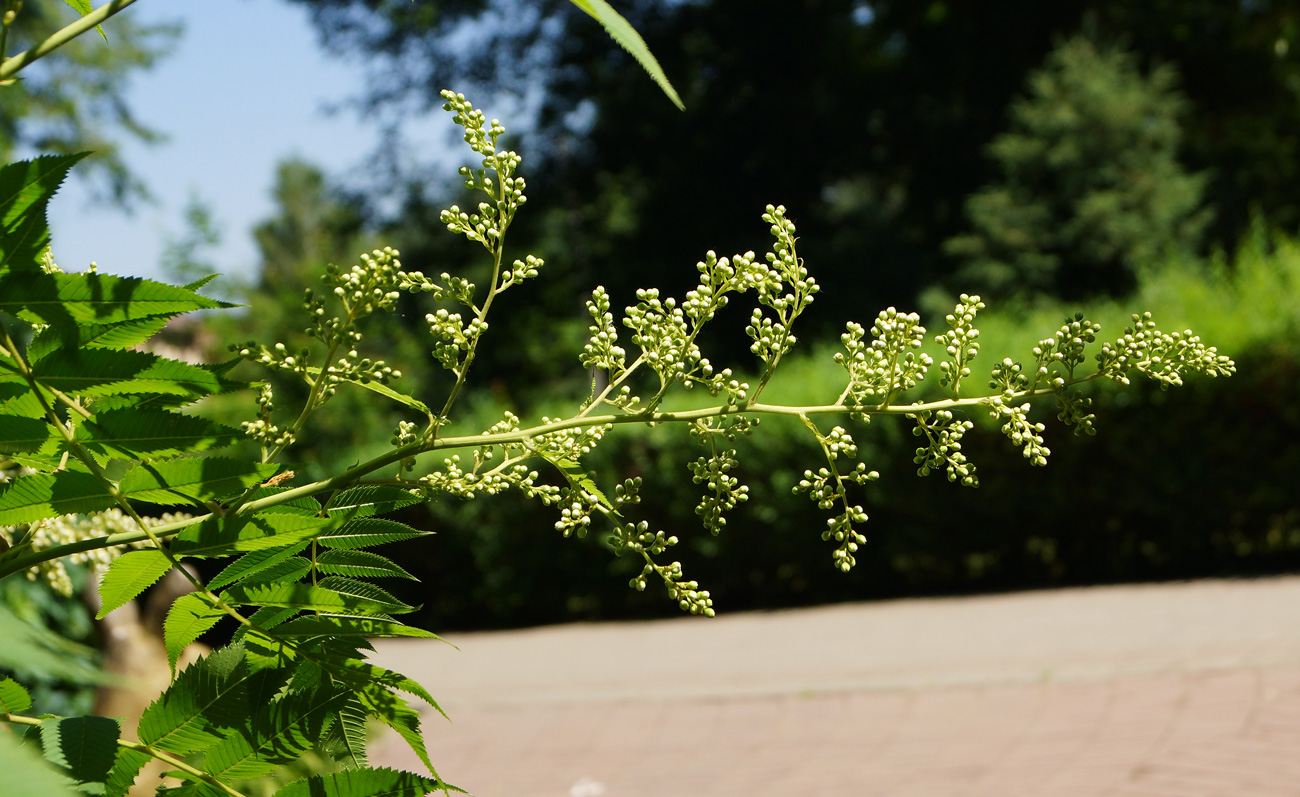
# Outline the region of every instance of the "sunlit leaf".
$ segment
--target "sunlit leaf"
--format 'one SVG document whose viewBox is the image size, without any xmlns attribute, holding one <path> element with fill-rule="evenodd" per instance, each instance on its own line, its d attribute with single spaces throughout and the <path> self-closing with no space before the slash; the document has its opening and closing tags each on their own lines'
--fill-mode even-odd
<svg viewBox="0 0 1300 797">
<path fill-rule="evenodd" d="M 292 783 L 277 791 L 274 797 L 421 797 L 432 792 L 447 789 L 458 792 L 463 791 L 437 780 L 412 773 L 383 768 L 365 768 L 315 776 Z"/>
<path fill-rule="evenodd" d="M 659 64 L 642 38 L 628 22 L 604 0 L 571 0 L 572 3 L 598 21 L 605 29 L 612 39 L 632 55 L 671 101 L 681 110 L 685 110 L 684 105 Z"/>
<path fill-rule="evenodd" d="M 99 586 L 102 605 L 95 619 L 102 619 L 112 611 L 124 605 L 154 583 L 173 566 L 162 551 L 155 548 L 128 552 L 113 560 Z"/>
</svg>

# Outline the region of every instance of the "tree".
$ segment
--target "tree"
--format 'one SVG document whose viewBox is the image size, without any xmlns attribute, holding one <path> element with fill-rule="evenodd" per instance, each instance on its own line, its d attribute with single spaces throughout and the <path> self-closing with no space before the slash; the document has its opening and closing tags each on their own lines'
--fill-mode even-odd
<svg viewBox="0 0 1300 797">
<path fill-rule="evenodd" d="M 1186 173 L 1178 160 L 1181 138 L 1179 119 L 1187 104 L 1176 88 L 1176 71 L 1166 64 L 1143 76 L 1133 55 L 1115 48 L 1097 48 L 1088 38 L 1076 37 L 1060 44 L 1028 79 L 1028 95 L 1012 103 L 1010 129 L 996 138 L 988 149 L 999 170 L 999 180 L 968 198 L 965 208 L 974 232 L 949 239 L 944 249 L 967 262 L 955 280 L 995 295 L 1044 292 L 1070 299 L 1103 293 L 1122 293 L 1134 287 L 1139 268 L 1166 254 L 1195 252 L 1209 214 L 1200 207 L 1205 176 Z"/>
<path fill-rule="evenodd" d="M 485 282 L 406 270 L 391 246 L 364 253 L 350 269 L 331 265 L 301 305 L 310 345 L 296 350 L 279 341 L 238 345 L 239 359 L 298 383 L 306 396 L 287 403 L 267 384 L 241 381 L 231 362 L 203 367 L 139 349 L 169 320 L 192 311 L 230 308 L 200 292 L 208 278 L 182 286 L 96 273 L 64 273 L 51 257 L 45 207 L 81 155 L 49 155 L 0 167 L 0 451 L 0 579 L 28 571 L 60 587 L 64 560 L 102 560 L 100 616 L 125 605 L 166 574 L 176 573 L 194 587 L 168 610 L 162 638 L 172 681 L 140 717 L 137 742 L 113 718 L 45 716 L 18 681 L 0 677 L 0 721 L 27 729 L 25 751 L 6 735 L 0 753 L 9 789 L 54 795 L 77 791 L 122 797 L 151 759 L 185 783 L 168 794 L 244 796 L 244 782 L 319 754 L 339 768 L 288 783 L 277 796 L 449 793 L 423 743 L 415 697 L 440 710 L 425 687 L 368 659 L 370 637 L 438 637 L 395 618 L 417 610 L 372 581 L 412 576 L 394 560 L 366 549 L 425 535 L 381 515 L 424 501 L 483 498 L 512 490 L 557 510 L 556 532 L 581 537 L 602 526 L 613 552 L 641 566 L 630 587 L 660 585 L 683 612 L 713 616 L 712 596 L 671 557 L 680 539 L 635 518 L 643 482 L 626 477 L 602 489 L 588 455 L 621 426 L 664 426 L 690 432 L 706 451 L 689 468 L 702 493 L 696 512 L 715 535 L 748 493 L 735 474 L 738 438 L 752 434 L 762 416 L 798 419 L 822 458 L 793 488 L 831 515 L 821 536 L 838 571 L 854 567 L 867 516 L 850 491 L 880 477 L 863 462 L 851 432 L 825 418 L 901 417 L 915 426 L 920 476 L 937 470 L 966 487 L 978 482 L 960 440 L 974 425 L 956 413 L 985 411 L 1031 465 L 1046 465 L 1045 426 L 1029 419 L 1029 404 L 1048 399 L 1078 432 L 1093 432 L 1093 415 L 1078 388 L 1103 379 L 1126 386 L 1134 375 L 1171 387 L 1190 374 L 1229 376 L 1235 363 L 1188 332 L 1165 333 L 1144 313 L 1114 341 L 1096 345 L 1100 326 L 1076 315 L 1034 349 L 1031 365 L 995 359 L 987 385 L 971 389 L 982 300 L 964 294 L 936 338 L 938 360 L 921 350 L 927 334 L 917 315 L 886 308 L 867 327 L 851 322 L 841 339 L 844 386 L 815 405 L 768 403 L 764 390 L 797 341 L 793 328 L 821 289 L 796 249 L 797 231 L 783 206 L 767 205 L 761 217 L 772 237 L 766 255 L 706 256 L 697 266 L 698 284 L 678 300 L 647 288 L 622 313 L 621 332 L 605 287 L 593 286 L 586 304 L 590 335 L 575 359 L 594 378 L 591 394 L 556 417 L 533 420 L 502 411 L 491 425 L 463 428 L 465 388 L 500 296 L 534 282 L 545 262 L 505 246 L 507 234 L 526 199 L 520 155 L 503 147 L 504 128 L 458 94 L 441 94 L 477 161 L 458 172 L 479 203 L 443 209 L 439 222 L 488 264 Z M 317 412 L 343 392 L 390 404 L 405 415 L 379 453 L 316 476 L 285 468 Z M 446 306 L 424 316 L 427 344 L 444 377 L 436 392 L 414 396 L 395 388 L 400 369 L 362 354 L 369 320 L 393 315 L 403 294 L 426 294 Z M 745 299 L 751 306 L 745 331 L 759 373 L 750 381 L 708 360 L 706 330 L 729 303 Z M 429 774 L 372 767 L 367 760 L 367 722 L 390 726 L 416 753 Z M 215 396 L 253 393 L 257 410 L 239 429 L 205 418 L 198 409 Z M 228 643 L 180 670 L 178 658 L 192 641 L 222 622 L 233 629 Z M 8 634 L 0 664 L 50 654 L 48 640 Z M 61 38 L 88 32 L 124 6 L 114 2 L 87 12 Z M 188 564 L 219 559 L 223 568 L 205 584 Z M 706 406 L 681 409 L 675 394 L 694 388 Z M 942 397 L 912 400 L 933 372 Z M 311 225 L 288 225 L 290 243 Z"/>
<path fill-rule="evenodd" d="M 7 162 L 20 149 L 63 154 L 90 151 L 97 153 L 87 164 L 85 175 L 97 177 L 114 202 L 128 203 L 148 194 L 144 186 L 129 172 L 118 151 L 118 143 L 123 137 L 149 142 L 160 140 L 160 134 L 135 118 L 124 96 L 131 75 L 152 67 L 167 55 L 180 33 L 180 26 L 172 24 L 143 26 L 127 18 L 113 24 L 111 44 L 98 36 L 76 38 L 61 49 L 59 58 L 41 60 L 0 94 L 0 158 Z M 77 16 L 63 0 L 26 0 L 21 6 L 18 25 L 5 26 L 7 48 L 0 55 L 5 58 L 44 39 Z M 4 11 L 15 4 L 6 2 Z"/>
<path fill-rule="evenodd" d="M 1300 1 L 1097 0 L 972 2 L 707 0 L 696 3 L 632 0 L 617 4 L 633 18 L 681 88 L 688 112 L 680 113 L 622 68 L 627 60 L 566 3 L 465 0 L 415 4 L 377 0 L 313 0 L 306 4 L 330 48 L 352 52 L 372 65 L 371 93 L 359 99 L 369 112 L 385 106 L 389 123 L 435 105 L 437 89 L 471 79 L 518 97 L 544 91 L 536 138 L 527 147 L 555 159 L 533 192 L 554 214 L 534 238 L 562 242 L 575 279 L 606 278 L 606 262 L 650 265 L 642 253 L 663 251 L 684 259 L 717 244 L 691 223 L 691 209 L 707 205 L 710 216 L 739 231 L 755 195 L 776 196 L 801 210 L 810 259 L 819 264 L 832 291 L 818 312 L 827 331 L 852 313 L 852 301 L 904 302 L 961 263 L 942 253 L 942 242 L 965 231 L 964 200 L 997 176 L 985 155 L 989 142 L 1005 128 L 1010 103 L 1056 43 L 1085 29 L 1099 41 L 1123 41 L 1143 70 L 1166 63 L 1183 77 L 1185 167 L 1207 175 L 1204 198 L 1218 213 L 1207 225 L 1208 242 L 1231 249 L 1248 228 L 1251 206 L 1283 230 L 1300 225 L 1293 187 L 1300 174 L 1300 110 L 1292 88 L 1300 78 Z M 631 156 L 659 151 L 653 163 Z M 665 138 L 675 142 L 670 152 L 655 146 Z M 611 284 L 615 293 L 638 286 Z"/>
</svg>

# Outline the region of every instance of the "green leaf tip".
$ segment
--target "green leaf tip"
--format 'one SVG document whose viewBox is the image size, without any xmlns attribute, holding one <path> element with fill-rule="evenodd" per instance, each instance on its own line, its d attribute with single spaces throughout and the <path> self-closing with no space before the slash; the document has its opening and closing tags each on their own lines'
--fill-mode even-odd
<svg viewBox="0 0 1300 797">
<path fill-rule="evenodd" d="M 631 54 L 679 110 L 685 110 L 685 106 L 659 64 L 643 40 L 630 23 L 604 0 L 570 0 L 573 4 L 598 21 L 605 29 L 614 41 Z"/>
</svg>

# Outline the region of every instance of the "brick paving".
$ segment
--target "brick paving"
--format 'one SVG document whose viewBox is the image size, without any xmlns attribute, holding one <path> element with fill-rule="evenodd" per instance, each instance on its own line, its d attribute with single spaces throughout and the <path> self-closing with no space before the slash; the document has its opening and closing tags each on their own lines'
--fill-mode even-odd
<svg viewBox="0 0 1300 797">
<path fill-rule="evenodd" d="M 647 795 L 842 795 L 926 796 L 1300 797 L 1300 576 L 1269 579 L 1090 588 L 967 598 L 897 601 L 668 621 L 569 626 L 450 636 L 459 649 L 436 643 L 393 640 L 378 645 L 377 661 L 422 681 L 439 698 L 453 722 L 425 713 L 428 747 L 444 778 L 481 797 L 617 797 Z M 418 769 L 414 755 L 392 739 L 380 743 L 375 762 Z"/>
</svg>

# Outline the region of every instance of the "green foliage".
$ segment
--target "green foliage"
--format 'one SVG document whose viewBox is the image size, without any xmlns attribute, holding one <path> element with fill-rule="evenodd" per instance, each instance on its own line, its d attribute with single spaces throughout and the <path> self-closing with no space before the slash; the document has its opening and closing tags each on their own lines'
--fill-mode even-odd
<svg viewBox="0 0 1300 797">
<path fill-rule="evenodd" d="M 122 138 L 148 143 L 159 141 L 159 134 L 133 115 L 124 88 L 131 77 L 154 66 L 169 54 L 181 31 L 175 24 L 141 25 L 127 17 L 114 20 L 112 42 L 106 36 L 74 37 L 61 46 L 57 55 L 15 79 L 11 74 L 16 64 L 5 63 L 1 80 L 14 80 L 0 92 L 0 161 L 9 162 L 19 148 L 63 155 L 93 151 L 97 154 L 87 165 L 87 174 L 96 175 L 105 193 L 118 203 L 128 204 L 148 195 L 146 189 L 129 170 L 120 153 Z M 33 47 L 54 37 L 65 25 L 91 13 L 91 0 L 26 0 L 0 4 L 0 10 L 17 12 L 15 24 L 6 23 L 0 36 L 0 58 L 15 62 L 19 50 L 30 53 Z"/>
<path fill-rule="evenodd" d="M 1126 291 L 1136 284 L 1137 271 L 1167 253 L 1194 250 L 1208 216 L 1199 210 L 1205 176 L 1188 174 L 1178 162 L 1181 134 L 1178 122 L 1187 102 L 1177 90 L 1174 68 L 1166 64 L 1143 76 L 1134 55 L 1121 50 L 1099 48 L 1087 38 L 1077 37 L 1061 43 L 1028 79 L 1029 95 L 1010 106 L 1011 127 L 988 147 L 1000 173 L 997 181 L 966 200 L 966 212 L 974 232 L 948 240 L 945 250 L 967 262 L 957 279 L 978 284 L 1000 297 L 1019 292 L 1047 292 L 1068 298 Z"/>
<path fill-rule="evenodd" d="M 1189 332 L 1162 333 L 1146 315 L 1088 359 L 1100 327 L 1079 316 L 1039 342 L 1027 366 L 1008 358 L 993 364 L 987 392 L 963 395 L 959 383 L 975 355 L 977 296 L 962 297 L 938 342 L 947 397 L 931 400 L 920 394 L 932 364 L 919 316 L 888 308 L 867 329 L 850 321 L 836 362 L 846 373 L 838 392 L 806 405 L 763 403 L 769 384 L 796 345 L 795 324 L 821 290 L 796 250 L 796 227 L 782 206 L 767 205 L 761 216 L 773 239 L 766 254 L 707 255 L 697 264 L 698 284 L 679 299 L 646 287 L 623 312 L 626 349 L 606 290 L 596 287 L 588 304 L 591 338 L 576 358 L 593 375 L 590 395 L 558 416 L 527 422 L 506 410 L 482 431 L 464 430 L 463 397 L 498 297 L 541 275 L 541 257 L 507 258 L 506 235 L 526 200 L 520 155 L 502 147 L 504 128 L 449 90 L 441 95 L 478 162 L 458 172 L 477 204 L 443 210 L 440 223 L 483 253 L 488 265 L 475 277 L 407 271 L 391 247 L 376 248 L 349 268 L 327 267 L 322 292 L 305 294 L 307 346 L 252 341 L 231 346 L 244 365 L 271 371 L 299 389 L 288 405 L 270 384 L 257 385 L 255 416 L 240 427 L 259 452 L 236 445 L 229 429 L 198 416 L 206 399 L 255 387 L 227 376 L 234 363 L 205 368 L 133 348 L 156 321 L 223 305 L 198 293 L 205 280 L 183 286 L 62 272 L 45 249 L 44 207 L 70 164 L 39 161 L 0 167 L 0 186 L 17 186 L 2 207 L 0 284 L 6 288 L 0 337 L 0 416 L 14 437 L 0 446 L 11 457 L 0 492 L 0 579 L 94 551 L 113 552 L 101 585 L 103 613 L 121 606 L 175 567 L 197 590 L 173 605 L 164 624 L 164 641 L 173 670 L 185 645 L 226 617 L 236 625 L 232 641 L 181 670 L 139 719 L 139 741 L 120 738 L 117 722 L 97 717 L 30 716 L 7 710 L 0 721 L 37 728 L 46 760 L 83 792 L 122 794 L 152 757 L 185 783 L 175 794 L 241 794 L 240 784 L 316 755 L 345 769 L 285 786 L 278 794 L 397 795 L 452 790 L 433 769 L 413 697 L 442 712 L 424 686 L 367 661 L 368 637 L 438 637 L 394 618 L 420 609 L 367 579 L 411 576 L 391 559 L 367 549 L 423 536 L 418 530 L 379 515 L 410 505 L 517 493 L 557 509 L 556 532 L 580 538 L 599 528 L 615 554 L 632 560 L 635 591 L 657 581 L 682 611 L 713 616 L 713 596 L 668 553 L 683 541 L 641 519 L 643 482 L 633 477 L 604 490 L 591 455 L 620 427 L 686 426 L 707 451 L 689 469 L 704 494 L 695 510 L 713 536 L 750 493 L 735 474 L 740 442 L 765 418 L 797 420 L 817 444 L 823 461 L 794 487 L 831 515 L 821 536 L 832 545 L 831 564 L 844 572 L 856 565 L 866 514 L 853 491 L 877 479 L 848 429 L 823 429 L 822 418 L 901 416 L 916 423 L 926 444 L 916 452 L 923 471 L 944 464 L 953 480 L 974 483 L 960 444 L 966 411 L 991 416 L 1033 465 L 1046 463 L 1043 426 L 1028 419 L 1032 400 L 1050 400 L 1081 427 L 1092 425 L 1075 388 L 1102 379 L 1124 384 L 1137 372 L 1167 388 L 1191 374 L 1229 375 L 1235 364 Z M 284 464 L 323 407 L 347 394 L 392 400 L 402 418 L 385 451 L 302 484 Z M 432 305 L 424 316 L 427 350 L 443 372 L 424 401 L 400 391 L 401 370 L 363 353 L 371 323 L 422 297 Z M 753 299 L 744 331 L 758 371 L 752 382 L 710 362 L 704 328 L 747 293 Z M 428 769 L 429 776 L 369 767 L 363 726 L 372 719 L 396 731 Z M 224 570 L 204 586 L 185 565 L 203 559 L 225 560 Z M 29 703 L 21 685 L 0 680 L 0 700 L 16 709 Z M 146 518 L 159 507 L 200 513 Z M 123 410 L 138 407 L 146 413 L 133 421 Z"/>
</svg>

